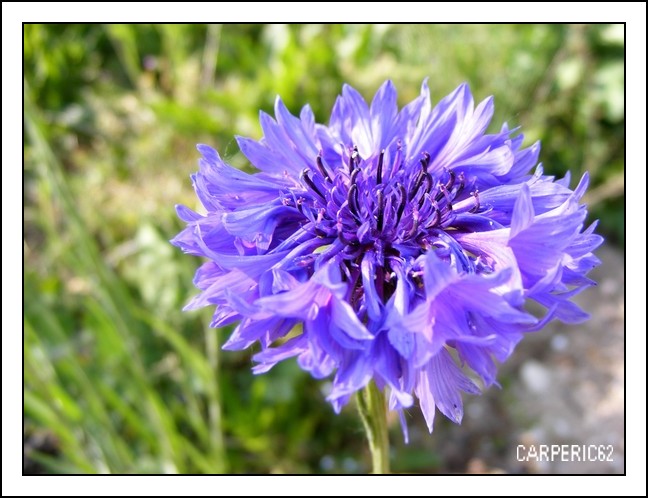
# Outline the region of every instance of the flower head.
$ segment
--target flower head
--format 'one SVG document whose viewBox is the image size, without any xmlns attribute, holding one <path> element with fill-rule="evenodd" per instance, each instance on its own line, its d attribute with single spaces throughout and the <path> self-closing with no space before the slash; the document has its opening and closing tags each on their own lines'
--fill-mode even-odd
<svg viewBox="0 0 648 498">
<path fill-rule="evenodd" d="M 579 203 L 589 181 L 586 174 L 572 192 L 568 176 L 560 180 L 544 175 L 538 162 L 539 144 L 522 149 L 523 136 L 503 127 L 498 133 L 486 134 L 495 107 L 490 97 L 475 107 L 468 85 L 463 84 L 432 108 L 426 81 L 419 97 L 398 111 L 394 85 L 387 81 L 368 105 L 355 89 L 345 85 L 334 106 L 328 126 L 316 123 L 308 105 L 295 118 L 278 97 L 275 106 L 275 119 L 264 113 L 259 116 L 264 135 L 260 142 L 237 136 L 241 151 L 260 172 L 251 175 L 228 166 L 211 147 L 200 145 L 200 171 L 191 178 L 206 215 L 178 206 L 178 215 L 188 225 L 172 242 L 188 254 L 208 258 L 196 273 L 194 284 L 202 291 L 186 308 L 216 306 L 212 327 L 238 323 L 224 349 L 244 349 L 258 342 L 262 351 L 254 355 L 254 372 L 262 373 L 286 358 L 297 357 L 298 364 L 317 378 L 334 376 L 328 399 L 338 411 L 352 395 L 373 379 L 379 388 L 389 390 L 389 408 L 401 411 L 418 401 L 431 431 L 436 408 L 458 424 L 463 416 L 461 392 L 480 392 L 461 367 L 467 366 L 488 386 L 496 381 L 495 360 L 505 361 L 526 332 L 537 330 L 554 317 L 572 324 L 588 318 L 570 298 L 593 282 L 584 275 L 600 261 L 591 253 L 602 241 L 591 226 L 583 231 L 587 208 Z M 540 319 L 523 308 L 529 299 L 547 308 Z"/>
</svg>

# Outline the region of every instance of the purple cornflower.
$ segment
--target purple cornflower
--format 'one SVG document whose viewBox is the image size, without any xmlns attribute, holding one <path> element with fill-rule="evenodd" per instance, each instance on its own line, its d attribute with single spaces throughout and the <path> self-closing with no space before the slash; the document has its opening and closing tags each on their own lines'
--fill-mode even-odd
<svg viewBox="0 0 648 498">
<path fill-rule="evenodd" d="M 191 178 L 206 215 L 178 206 L 178 215 L 188 225 L 172 242 L 188 254 L 208 258 L 197 272 L 193 283 L 202 291 L 185 309 L 216 305 L 212 327 L 239 323 L 223 348 L 237 350 L 260 344 L 253 371 L 260 374 L 286 358 L 296 357 L 300 367 L 318 378 L 334 376 L 328 399 L 336 411 L 371 380 L 388 393 L 389 407 L 400 412 L 413 404 L 416 396 L 431 432 L 436 408 L 458 424 L 463 416 L 461 392 L 480 393 L 478 388 L 459 365 L 469 367 L 488 386 L 495 383 L 496 361 L 505 361 L 526 332 L 537 330 L 553 318 L 575 324 L 588 317 L 570 298 L 594 282 L 584 275 L 600 261 L 591 253 L 603 240 L 594 233 L 595 223 L 583 231 L 587 210 L 579 202 L 589 182 L 586 174 L 573 192 L 569 187 L 569 175 L 559 180 L 544 174 L 537 162 L 540 145 L 522 149 L 523 136 L 504 127 L 497 133 L 485 134 L 495 108 L 491 97 L 476 106 L 466 83 L 432 108 L 427 83 L 423 83 L 420 96 L 399 111 L 392 82 L 383 83 L 369 107 L 356 90 L 346 85 L 334 106 L 328 126 L 316 123 L 309 105 L 295 118 L 278 97 L 275 106 L 275 119 L 262 112 L 259 119 L 265 136 L 259 141 L 237 137 L 241 151 L 260 172 L 251 175 L 228 166 L 213 148 L 200 144 L 200 171 Z M 547 308 L 542 319 L 530 314 L 523 306 L 530 299 Z"/>
</svg>

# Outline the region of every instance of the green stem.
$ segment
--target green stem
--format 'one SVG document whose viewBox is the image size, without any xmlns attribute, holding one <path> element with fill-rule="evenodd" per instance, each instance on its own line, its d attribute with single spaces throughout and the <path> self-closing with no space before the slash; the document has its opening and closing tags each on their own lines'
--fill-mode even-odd
<svg viewBox="0 0 648 498">
<path fill-rule="evenodd" d="M 372 381 L 366 386 L 362 392 L 358 392 L 357 397 L 358 409 L 366 432 L 372 458 L 372 473 L 377 474 L 389 474 L 389 441 L 386 415 L 387 409 L 384 395 Z"/>
</svg>

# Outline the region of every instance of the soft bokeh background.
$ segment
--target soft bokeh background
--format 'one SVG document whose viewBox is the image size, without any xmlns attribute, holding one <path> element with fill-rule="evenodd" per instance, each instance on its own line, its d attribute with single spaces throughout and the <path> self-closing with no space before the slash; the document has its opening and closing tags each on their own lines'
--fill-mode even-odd
<svg viewBox="0 0 648 498">
<path fill-rule="evenodd" d="M 239 134 L 259 138 L 258 109 L 270 112 L 278 93 L 294 113 L 307 102 L 324 123 L 343 82 L 349 82 L 369 99 L 386 77 L 394 80 L 402 105 L 416 96 L 426 76 L 435 102 L 466 80 L 478 100 L 495 95 L 495 123 L 522 127 L 528 143 L 542 139 L 544 171 L 562 176 L 569 168 L 575 178 L 589 170 L 593 180 L 586 199 L 607 240 L 604 255 L 616 264 L 597 299 L 621 300 L 624 234 L 624 29 L 622 25 L 292 25 L 24 25 L 24 410 L 25 472 L 72 473 L 271 473 L 356 473 L 370 470 L 362 428 L 351 405 L 338 417 L 324 400 L 327 383 L 314 381 L 290 361 L 279 365 L 263 377 L 250 374 L 251 353 L 221 353 L 219 346 L 229 331 L 207 329 L 210 313 L 182 313 L 181 308 L 195 292 L 191 282 L 198 260 L 185 256 L 167 242 L 182 228 L 173 209 L 175 203 L 197 206 L 188 176 L 197 168 L 196 143 L 209 143 L 237 167 L 248 167 L 232 136 Z M 596 327 L 604 338 L 623 318 L 623 309 L 607 309 L 613 323 L 552 330 L 523 348 L 499 379 L 505 390 L 467 400 L 467 415 L 461 428 L 439 417 L 432 437 L 415 407 L 408 415 L 414 441 L 405 447 L 396 420 L 392 423 L 393 467 L 396 472 L 561 472 L 560 468 L 533 467 L 510 461 L 518 441 L 558 442 L 540 413 L 554 391 L 564 385 L 578 393 L 592 377 L 587 367 L 624 358 L 601 356 Z M 625 396 L 616 371 L 604 373 L 597 386 L 611 382 L 601 396 L 611 405 L 590 421 L 612 440 L 624 431 L 617 416 Z M 580 368 L 581 353 L 566 354 L 579 345 L 593 358 Z M 585 389 L 581 410 L 598 397 Z M 567 441 L 586 441 L 568 428 Z M 571 471 L 616 471 L 596 467 Z M 540 407 L 527 404 L 543 398 Z"/>
</svg>

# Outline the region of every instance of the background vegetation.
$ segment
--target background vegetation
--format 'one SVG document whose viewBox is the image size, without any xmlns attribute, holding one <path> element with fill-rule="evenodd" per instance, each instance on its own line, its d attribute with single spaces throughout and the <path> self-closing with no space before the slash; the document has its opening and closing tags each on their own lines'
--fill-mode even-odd
<svg viewBox="0 0 648 498">
<path fill-rule="evenodd" d="M 248 167 L 232 137 L 237 134 L 259 138 L 258 109 L 270 112 L 277 93 L 295 113 L 308 102 L 324 123 L 343 82 L 351 83 L 369 98 L 386 77 L 395 80 L 401 105 L 418 94 L 422 79 L 428 75 L 434 101 L 468 80 L 477 99 L 495 95 L 496 122 L 522 127 L 529 143 L 542 139 L 545 170 L 561 176 L 569 168 L 575 178 L 588 170 L 594 179 L 588 196 L 593 218 L 601 218 L 601 233 L 618 246 L 624 245 L 624 27 L 619 25 L 402 25 L 24 25 L 24 472 L 85 473 L 366 472 L 369 464 L 361 427 L 351 406 L 337 417 L 323 399 L 327 382 L 315 382 L 290 361 L 257 378 L 250 373 L 250 353 L 220 353 L 219 346 L 229 332 L 207 329 L 209 313 L 182 313 L 181 308 L 195 292 L 191 283 L 197 260 L 184 256 L 167 242 L 182 228 L 172 209 L 175 203 L 197 204 L 188 177 L 197 167 L 196 143 L 210 143 L 237 167 Z M 429 450 L 426 435 L 403 446 L 397 423 L 392 423 L 395 471 L 432 472 L 445 469 Z M 411 410 L 410 424 L 425 431 L 418 410 Z M 445 422 L 440 422 L 434 437 L 442 437 Z"/>
</svg>

